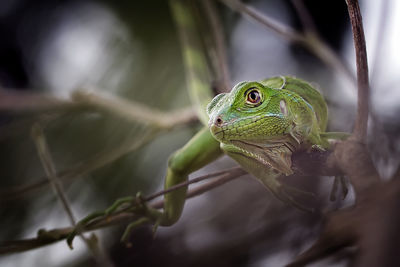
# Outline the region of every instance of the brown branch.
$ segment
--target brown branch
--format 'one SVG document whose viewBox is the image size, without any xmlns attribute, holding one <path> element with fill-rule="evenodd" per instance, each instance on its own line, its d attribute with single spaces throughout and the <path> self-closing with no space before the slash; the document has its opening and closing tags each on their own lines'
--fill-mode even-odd
<svg viewBox="0 0 400 267">
<path fill-rule="evenodd" d="M 168 193 L 189 185 L 195 183 L 211 178 L 223 175 L 229 173 L 235 173 L 242 169 L 239 167 L 235 167 L 230 169 L 216 172 L 207 174 L 196 178 L 191 179 L 187 181 L 168 188 L 168 189 L 160 191 L 144 198 L 145 201 L 150 201 L 160 196 L 164 195 Z"/>
<path fill-rule="evenodd" d="M 332 159 L 335 155 L 329 151 L 324 152 L 314 151 L 310 153 L 304 151 L 295 153 L 292 157 L 293 167 L 299 175 L 341 175 L 342 173 L 335 164 L 334 166 Z M 170 189 L 161 191 L 144 198 L 145 200 L 149 200 L 193 183 L 202 181 L 216 176 L 215 180 L 189 190 L 186 197 L 188 199 L 199 195 L 245 174 L 244 170 L 238 167 L 226 170 L 212 173 L 199 177 L 178 185 Z M 60 228 L 47 231 L 41 230 L 37 238 L 7 242 L 0 245 L 0 254 L 19 252 L 29 250 L 56 242 L 66 238 L 73 229 L 71 228 Z M 81 232 L 85 232 L 131 221 L 135 219 L 135 215 L 123 209 L 111 215 L 94 220 L 87 225 Z M 164 199 L 151 202 L 150 206 L 154 208 L 161 209 L 164 204 Z"/>
<path fill-rule="evenodd" d="M 60 228 L 47 231 L 45 230 L 39 230 L 38 235 L 36 238 L 3 242 L 0 246 L 0 254 L 6 254 L 26 251 L 45 246 L 64 239 L 74 230 L 71 226 L 66 228 Z M 204 193 L 212 189 L 222 185 L 247 173 L 242 168 L 233 168 L 231 169 L 214 173 L 214 175 L 220 175 L 215 180 L 189 190 L 187 194 L 186 199 L 192 198 Z M 95 221 L 83 229 L 82 232 L 90 231 L 132 221 L 135 217 L 135 215 L 131 213 L 116 213 L 118 214 L 113 214 Z M 150 204 L 151 207 L 158 209 L 162 208 L 164 204 L 164 199 L 157 201 Z M 197 182 L 206 178 L 197 177 Z M 207 178 L 211 178 L 211 176 L 206 174 Z M 167 191 L 163 192 L 167 194 Z"/>
<path fill-rule="evenodd" d="M 290 27 L 275 20 L 259 12 L 253 8 L 237 0 L 219 0 L 223 3 L 244 16 L 249 17 L 274 32 L 279 36 L 289 41 L 303 46 L 316 56 L 328 66 L 329 66 L 339 74 L 348 79 L 353 84 L 355 84 L 355 78 L 352 72 L 345 62 L 343 62 L 337 54 L 317 35 L 310 32 L 303 34 Z"/>
<path fill-rule="evenodd" d="M 32 137 L 36 145 L 37 151 L 43 167 L 49 182 L 55 193 L 61 202 L 64 209 L 71 223 L 75 227 L 76 221 L 62 185 L 56 173 L 56 169 L 45 138 L 41 127 L 39 124 L 35 124 L 32 128 Z"/>
<path fill-rule="evenodd" d="M 139 139 L 124 141 L 115 148 L 110 151 L 98 154 L 84 162 L 78 164 L 70 169 L 57 172 L 57 175 L 59 179 L 64 181 L 71 180 L 81 177 L 93 171 L 114 161 L 120 157 L 141 147 L 153 139 L 160 131 L 152 129 L 146 129 Z M 4 204 L 11 201 L 27 196 L 27 193 L 32 193 L 45 187 L 49 186 L 48 180 L 45 176 L 38 179 L 39 181 L 28 185 L 24 185 L 0 190 L 0 203 Z"/>
<path fill-rule="evenodd" d="M 369 85 L 368 68 L 366 46 L 361 14 L 358 2 L 358 0 L 347 0 L 348 10 L 352 28 L 355 50 L 356 58 L 357 74 L 358 96 L 358 100 L 357 113 L 354 131 L 353 132 L 356 139 L 363 143 L 366 143 L 367 132 L 367 128 L 369 109 Z"/>
<path fill-rule="evenodd" d="M 109 97 L 99 94 L 94 94 L 83 91 L 75 91 L 72 95 L 73 101 L 61 100 L 53 97 L 36 94 L 9 92 L 4 92 L 5 99 L 14 100 L 20 99 L 15 108 L 7 102 L 0 98 L 0 110 L 24 112 L 31 111 L 54 111 L 82 107 L 94 109 L 98 109 L 109 112 L 117 116 L 130 120 L 138 121 L 150 126 L 145 131 L 140 138 L 122 143 L 116 148 L 111 151 L 96 155 L 93 158 L 81 163 L 69 170 L 58 172 L 57 175 L 61 180 L 65 180 L 79 177 L 107 164 L 130 152 L 139 148 L 148 143 L 162 131 L 169 131 L 181 125 L 189 123 L 198 119 L 196 112 L 191 108 L 166 113 L 161 111 L 155 110 L 141 104 L 116 97 Z M 46 177 L 41 177 L 38 182 L 27 185 L 19 186 L 0 190 L 0 197 L 1 203 L 17 199 L 29 192 L 35 191 L 49 185 Z M 38 102 L 34 105 L 30 101 Z M 4 93 L 0 90 L 0 96 Z"/>
<path fill-rule="evenodd" d="M 24 91 L 20 91 L 8 89 L 6 90 L 0 88 L 0 111 L 20 112 L 22 111 L 29 112 L 39 110 L 50 110 L 68 109 L 77 106 L 77 104 L 72 102 L 48 95 L 35 93 L 29 93 Z"/>
<path fill-rule="evenodd" d="M 128 100 L 115 96 L 96 93 L 91 93 L 90 91 L 76 90 L 71 95 L 73 102 L 88 106 L 93 108 L 107 111 L 114 115 L 133 121 L 138 122 L 158 128 L 166 130 L 169 130 L 178 125 L 185 124 L 197 120 L 197 114 L 194 108 L 191 107 L 180 110 L 169 112 L 162 111 L 132 100 Z"/>
<path fill-rule="evenodd" d="M 38 155 L 42 163 L 44 169 L 49 181 L 56 195 L 60 201 L 73 227 L 76 227 L 76 220 L 67 197 L 65 193 L 62 185 L 59 179 L 56 174 L 56 168 L 53 161 L 46 139 L 44 135 L 43 130 L 39 124 L 35 124 L 32 128 L 32 137 L 35 143 L 37 149 Z M 85 235 L 81 233 L 79 235 L 88 248 L 97 264 L 104 267 L 113 266 L 110 260 L 107 256 L 107 254 L 103 253 L 100 248 L 96 239 L 89 238 L 85 237 Z"/>
<path fill-rule="evenodd" d="M 356 246 L 357 266 L 396 266 L 390 258 L 393 254 L 393 248 L 387 245 L 388 237 L 393 234 L 390 220 L 384 220 L 384 214 L 397 214 L 397 210 L 400 200 L 398 196 L 400 191 L 400 182 L 394 182 L 386 183 L 380 182 L 380 178 L 366 146 L 368 116 L 369 92 L 368 70 L 366 48 L 361 15 L 357 0 L 347 0 L 349 15 L 351 20 L 356 56 L 358 92 L 358 106 L 355 127 L 352 136 L 347 140 L 337 145 L 334 150 L 334 160 L 339 168 L 349 177 L 357 197 L 355 206 L 327 215 L 321 234 L 313 246 L 295 259 L 289 266 L 293 267 L 305 265 L 333 254 L 349 246 Z M 376 250 L 376 244 L 382 245 L 386 245 L 385 249 Z M 397 235 L 397 240 L 400 240 L 400 236 Z M 398 222 L 400 217 L 396 216 Z"/>
<path fill-rule="evenodd" d="M 304 41 L 304 36 L 292 28 L 286 25 L 279 22 L 272 18 L 260 13 L 255 9 L 237 0 L 219 0 L 232 9 L 240 13 L 246 17 L 249 17 L 259 23 L 266 27 L 287 40 L 292 42 L 296 42 L 300 43 Z"/>
</svg>

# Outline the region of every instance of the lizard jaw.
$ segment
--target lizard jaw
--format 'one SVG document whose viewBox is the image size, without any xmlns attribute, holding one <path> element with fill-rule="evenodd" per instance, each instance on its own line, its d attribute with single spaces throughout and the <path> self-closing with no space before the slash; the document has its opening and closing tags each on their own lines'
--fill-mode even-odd
<svg viewBox="0 0 400 267">
<path fill-rule="evenodd" d="M 252 158 L 258 161 L 265 166 L 272 168 L 287 176 L 293 174 L 291 167 L 292 163 L 291 162 L 292 149 L 295 149 L 286 143 L 265 143 L 259 144 L 248 141 L 236 140 L 232 140 L 231 143 L 241 151 L 244 155 Z"/>
</svg>

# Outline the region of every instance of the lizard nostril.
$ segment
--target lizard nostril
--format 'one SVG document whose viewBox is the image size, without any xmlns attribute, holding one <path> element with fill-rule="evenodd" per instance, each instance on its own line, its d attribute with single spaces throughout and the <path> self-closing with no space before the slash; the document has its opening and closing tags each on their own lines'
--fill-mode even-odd
<svg viewBox="0 0 400 267">
<path fill-rule="evenodd" d="M 220 117 L 218 117 L 215 122 L 216 125 L 219 126 L 221 125 L 223 121 L 222 120 Z"/>
</svg>

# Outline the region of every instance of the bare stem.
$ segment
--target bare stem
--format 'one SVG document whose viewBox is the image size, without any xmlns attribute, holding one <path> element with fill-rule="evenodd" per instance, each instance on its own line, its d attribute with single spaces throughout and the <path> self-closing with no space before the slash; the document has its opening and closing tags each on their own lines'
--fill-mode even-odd
<svg viewBox="0 0 400 267">
<path fill-rule="evenodd" d="M 237 0 L 219 0 L 221 1 L 232 9 L 240 13 L 245 16 L 253 19 L 257 22 L 271 30 L 288 41 L 302 45 L 333 69 L 339 74 L 349 80 L 351 84 L 355 84 L 355 78 L 350 69 L 330 47 L 320 38 L 312 32 L 305 34 L 299 32 L 294 29 L 271 18 L 266 15 L 261 13 L 249 6 Z"/>
<path fill-rule="evenodd" d="M 231 88 L 231 81 L 229 69 L 228 64 L 226 46 L 224 40 L 224 36 L 223 27 L 221 26 L 221 22 L 216 11 L 215 4 L 213 0 L 205 0 L 201 2 L 204 7 L 206 16 L 210 22 L 211 26 L 210 30 L 215 43 L 216 55 L 216 63 L 215 70 L 218 76 L 218 79 L 222 85 L 222 92 L 229 92 Z"/>
<path fill-rule="evenodd" d="M 0 88 L 0 111 L 5 112 L 24 112 L 41 111 L 45 111 L 52 110 L 50 111 L 70 110 L 79 107 L 79 105 L 68 100 L 61 99 L 54 96 L 37 93 L 34 93 L 22 91 L 18 91 L 10 89 L 5 90 Z"/>
<path fill-rule="evenodd" d="M 62 185 L 56 174 L 56 169 L 41 126 L 39 124 L 35 124 L 32 128 L 32 136 L 37 148 L 37 151 L 46 174 L 50 184 L 61 203 L 73 227 L 76 227 L 76 220 L 74 216 L 69 202 Z M 80 234 L 81 238 L 87 246 L 93 257 L 100 266 L 112 266 L 111 261 L 105 256 L 106 254 L 102 253 L 95 239 L 89 239 L 84 236 L 84 234 Z"/>
<path fill-rule="evenodd" d="M 193 121 L 197 120 L 197 115 L 195 111 L 192 107 L 181 110 L 175 111 L 169 113 L 157 110 L 158 109 L 151 108 L 138 102 L 130 101 L 114 96 L 107 96 L 96 93 L 97 94 L 91 93 L 87 91 L 77 90 L 71 96 L 74 102 L 83 104 L 111 112 L 111 113 L 132 121 L 135 121 L 150 125 L 162 129 L 168 130 L 178 125 L 184 124 Z"/>
<path fill-rule="evenodd" d="M 240 13 L 245 16 L 250 18 L 263 25 L 277 34 L 282 37 L 292 42 L 301 42 L 304 40 L 304 36 L 290 27 L 277 21 L 274 19 L 262 14 L 255 9 L 237 0 L 219 0 L 232 9 Z"/>
<path fill-rule="evenodd" d="M 6 254 L 26 251 L 45 246 L 64 239 L 74 230 L 71 226 L 66 228 L 59 228 L 47 231 L 43 231 L 39 236 L 35 238 L 3 242 L 0 246 L 0 254 Z M 228 170 L 216 173 L 214 173 L 215 175 L 219 174 L 221 176 L 212 181 L 198 187 L 189 190 L 186 196 L 186 199 L 192 198 L 219 186 L 220 186 L 247 173 L 242 168 L 233 168 Z M 125 223 L 134 219 L 136 217 L 131 213 L 117 213 L 101 219 L 82 229 L 82 232 L 90 231 L 111 226 L 118 224 Z M 150 206 L 158 209 L 162 208 L 164 204 L 164 200 L 160 200 L 152 203 Z M 198 181 L 206 179 L 200 179 L 201 177 L 193 179 Z M 207 178 L 211 177 L 209 174 Z M 167 193 L 165 190 L 163 194 Z"/>
<path fill-rule="evenodd" d="M 59 98 L 55 96 L 47 95 L 36 93 L 21 92 L 13 90 L 4 90 L 0 89 L 0 111 L 17 113 L 46 112 L 75 111 L 81 109 L 96 109 L 110 112 L 115 115 L 130 120 L 162 129 L 168 130 L 173 128 L 178 125 L 189 123 L 197 120 L 197 115 L 194 108 L 190 107 L 170 112 L 161 111 L 131 100 L 130 101 L 114 96 L 88 92 L 83 90 L 77 90 L 73 92 L 71 96 L 72 100 Z"/>
<path fill-rule="evenodd" d="M 51 185 L 55 193 L 59 198 L 66 213 L 71 223 L 75 227 L 76 221 L 73 214 L 68 200 L 64 192 L 64 190 L 57 176 L 55 167 L 45 138 L 41 126 L 36 123 L 32 128 L 32 136 L 36 146 L 38 154 L 44 169 L 50 185 Z"/>
<path fill-rule="evenodd" d="M 297 12 L 298 15 L 301 23 L 303 27 L 303 29 L 306 33 L 309 32 L 314 33 L 312 34 L 317 34 L 317 30 L 315 25 L 312 19 L 310 14 L 304 4 L 304 1 L 302 0 L 291 0 L 292 3 Z"/>
<path fill-rule="evenodd" d="M 189 108 L 177 111 L 167 113 L 152 109 L 139 103 L 134 102 L 115 97 L 108 97 L 97 94 L 93 94 L 83 91 L 75 91 L 72 96 L 74 102 L 67 102 L 39 95 L 21 94 L 23 100 L 18 107 L 17 111 L 26 111 L 30 108 L 29 101 L 40 101 L 34 109 L 48 109 L 52 110 L 59 105 L 66 105 L 66 107 L 90 107 L 110 112 L 115 115 L 122 117 L 149 125 L 140 138 L 123 142 L 116 148 L 111 151 L 106 151 L 68 170 L 57 173 L 59 179 L 64 180 L 79 177 L 110 163 L 122 156 L 139 148 L 151 141 L 162 131 L 168 131 L 178 126 L 197 120 L 197 115 L 193 109 Z M 48 185 L 48 179 L 45 176 L 33 184 L 20 186 L 14 188 L 4 189 L 0 191 L 0 198 L 2 202 L 16 199 L 25 194 L 39 189 Z M 0 109 L 10 110 L 8 104 L 0 101 Z"/>
<path fill-rule="evenodd" d="M 369 85 L 368 68 L 366 46 L 361 14 L 358 2 L 358 0 L 347 0 L 348 10 L 352 28 L 355 49 L 356 57 L 357 74 L 358 96 L 358 102 L 357 113 L 354 131 L 355 138 L 361 142 L 365 143 L 367 134 L 367 128 L 369 109 L 369 92 L 370 88 Z"/>
<path fill-rule="evenodd" d="M 211 173 L 195 178 L 191 179 L 187 181 L 168 188 L 168 189 L 160 191 L 156 193 L 144 198 L 145 201 L 150 201 L 160 196 L 165 194 L 176 190 L 180 188 L 185 187 L 191 184 L 195 183 L 211 178 L 220 176 L 225 174 L 234 173 L 239 173 L 240 167 L 235 167 L 230 169 L 217 172 Z"/>
<path fill-rule="evenodd" d="M 134 139 L 129 138 L 129 140 L 122 142 L 115 148 L 110 151 L 105 151 L 84 162 L 80 163 L 68 170 L 61 171 L 57 173 L 58 178 L 63 181 L 70 180 L 83 176 L 114 161 L 124 155 L 140 148 L 156 137 L 159 131 L 154 129 L 146 129 L 140 136 L 140 138 Z M 0 191 L 0 199 L 2 203 L 20 198 L 26 196 L 26 194 L 43 188 L 49 185 L 47 177 L 42 177 L 36 182 L 29 185 L 25 185 L 12 188 L 8 188 Z"/>
</svg>

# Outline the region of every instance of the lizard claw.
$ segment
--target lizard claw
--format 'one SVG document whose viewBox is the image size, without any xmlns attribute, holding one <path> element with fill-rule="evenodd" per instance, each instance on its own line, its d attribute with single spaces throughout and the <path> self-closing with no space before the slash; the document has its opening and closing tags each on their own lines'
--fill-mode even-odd
<svg viewBox="0 0 400 267">
<path fill-rule="evenodd" d="M 71 250 L 73 247 L 73 241 L 76 235 L 79 235 L 82 230 L 91 222 L 96 219 L 103 217 L 107 217 L 125 208 L 129 210 L 132 206 L 137 208 L 142 211 L 144 204 L 144 200 L 141 193 L 139 191 L 135 197 L 130 196 L 118 199 L 109 207 L 103 211 L 98 211 L 88 215 L 83 219 L 79 221 L 71 232 L 67 237 L 66 241 Z"/>
<path fill-rule="evenodd" d="M 66 239 L 66 241 L 68 245 L 71 250 L 73 249 L 73 241 L 76 235 L 79 235 L 80 233 L 87 224 L 93 220 L 103 216 L 105 215 L 105 211 L 99 211 L 91 214 L 90 214 L 78 222 L 73 229 L 69 234 Z"/>
<path fill-rule="evenodd" d="M 143 225 L 154 223 L 152 231 L 154 238 L 158 227 L 161 223 L 162 214 L 152 208 L 147 206 L 146 201 L 142 195 L 139 191 L 136 196 L 133 201 L 134 201 L 134 206 L 132 210 L 134 214 L 140 216 L 138 219 L 128 225 L 125 230 L 120 240 L 125 243 L 129 248 L 132 244 L 127 241 L 132 231 L 138 228 Z"/>
<path fill-rule="evenodd" d="M 107 216 L 112 214 L 125 205 L 133 204 L 135 198 L 131 196 L 126 197 L 122 198 L 116 200 L 110 207 L 105 210 L 105 214 L 103 215 L 107 215 Z"/>
<path fill-rule="evenodd" d="M 127 226 L 121 238 L 121 242 L 123 242 L 129 247 L 132 245 L 129 241 L 128 243 L 128 239 L 132 231 L 143 225 L 148 223 L 152 221 L 148 218 L 144 217 L 142 217 L 131 223 Z"/>
</svg>

